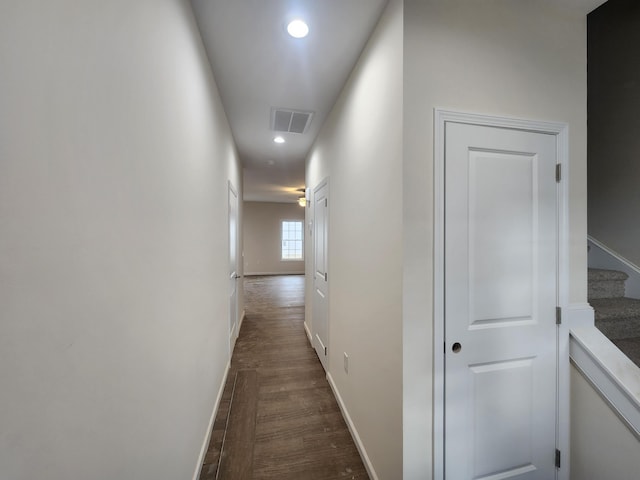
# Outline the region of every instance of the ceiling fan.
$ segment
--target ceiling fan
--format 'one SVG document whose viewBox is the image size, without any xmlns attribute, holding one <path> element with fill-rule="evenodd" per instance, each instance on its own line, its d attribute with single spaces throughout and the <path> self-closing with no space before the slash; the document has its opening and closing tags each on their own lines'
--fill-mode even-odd
<svg viewBox="0 0 640 480">
<path fill-rule="evenodd" d="M 301 197 L 300 195 L 297 200 L 299 205 L 302 207 L 306 206 L 309 200 L 309 194 L 308 189 L 303 187 L 304 188 L 299 188 L 295 190 L 300 193 Z"/>
</svg>

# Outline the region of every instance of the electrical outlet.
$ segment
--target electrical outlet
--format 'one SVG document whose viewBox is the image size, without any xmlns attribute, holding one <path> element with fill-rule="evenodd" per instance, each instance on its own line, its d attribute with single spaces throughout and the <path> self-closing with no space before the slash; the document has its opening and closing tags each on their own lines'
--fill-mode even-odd
<svg viewBox="0 0 640 480">
<path fill-rule="evenodd" d="M 349 362 L 349 358 L 346 352 L 344 352 L 344 370 L 348 375 L 348 370 L 349 366 L 348 364 Z"/>
</svg>

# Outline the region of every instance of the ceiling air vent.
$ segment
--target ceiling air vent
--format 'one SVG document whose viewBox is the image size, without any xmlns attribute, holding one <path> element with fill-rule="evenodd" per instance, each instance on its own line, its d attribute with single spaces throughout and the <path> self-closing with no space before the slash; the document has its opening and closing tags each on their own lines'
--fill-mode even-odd
<svg viewBox="0 0 640 480">
<path fill-rule="evenodd" d="M 306 132 L 311 122 L 313 116 L 313 112 L 292 110 L 276 108 L 272 108 L 271 115 L 271 128 L 275 131 L 302 134 Z"/>
</svg>

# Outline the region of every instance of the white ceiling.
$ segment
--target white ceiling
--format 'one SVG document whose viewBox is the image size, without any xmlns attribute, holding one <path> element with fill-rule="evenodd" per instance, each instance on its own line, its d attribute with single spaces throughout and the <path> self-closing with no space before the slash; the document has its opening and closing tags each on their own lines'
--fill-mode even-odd
<svg viewBox="0 0 640 480">
<path fill-rule="evenodd" d="M 548 1 L 566 6 L 568 8 L 576 9 L 585 14 L 587 14 L 607 1 L 608 0 L 546 0 Z"/>
<path fill-rule="evenodd" d="M 244 200 L 257 201 L 295 202 L 304 183 L 305 158 L 376 24 L 388 0 L 191 0 L 244 170 Z M 303 134 L 283 133 L 287 143 L 279 145 L 272 142 L 277 133 L 272 131 L 270 125 L 272 107 L 315 112 L 308 132 Z M 605 0 L 536 0 L 556 3 L 585 14 L 602 4 Z M 286 34 L 286 25 L 292 18 L 302 18 L 309 24 L 310 32 L 305 39 L 295 39 Z"/>
<path fill-rule="evenodd" d="M 255 201 L 280 201 L 295 202 L 300 193 L 295 190 L 304 186 L 304 165 L 305 159 L 327 115 L 331 109 L 379 18 L 387 0 L 191 0 L 244 169 L 244 199 Z M 283 134 L 287 143 L 279 145 L 272 142 L 277 133 L 270 130 L 271 107 L 315 112 L 307 133 L 301 134 Z M 310 33 L 305 39 L 294 39 L 287 34 L 286 25 L 292 18 L 303 18 L 309 25 Z"/>
</svg>

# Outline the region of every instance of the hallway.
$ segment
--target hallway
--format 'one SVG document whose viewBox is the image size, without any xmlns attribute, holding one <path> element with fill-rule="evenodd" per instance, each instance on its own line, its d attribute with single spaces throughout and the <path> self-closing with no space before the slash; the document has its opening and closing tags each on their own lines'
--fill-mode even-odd
<svg viewBox="0 0 640 480">
<path fill-rule="evenodd" d="M 252 472 L 249 478 L 256 479 L 276 478 L 281 479 L 369 479 L 316 355 L 309 343 L 304 330 L 304 275 L 262 276 L 245 278 L 246 314 L 234 351 L 222 401 L 215 420 L 208 450 L 199 480 L 248 478 L 237 474 L 242 471 Z M 257 398 L 241 398 L 232 394 L 237 372 L 255 372 Z M 239 437 L 233 426 L 247 421 L 255 413 L 255 420 L 248 428 L 251 434 L 244 438 Z M 231 415 L 224 445 L 225 429 L 230 409 Z M 252 391 L 249 387 L 242 392 Z M 216 476 L 220 460 L 220 470 Z"/>
</svg>

